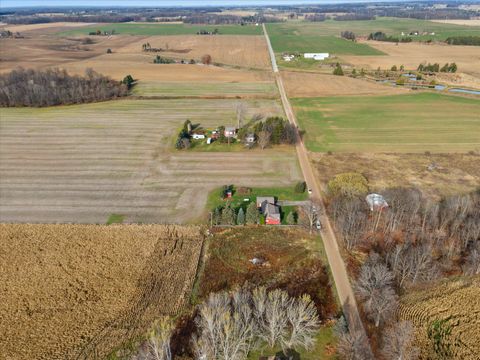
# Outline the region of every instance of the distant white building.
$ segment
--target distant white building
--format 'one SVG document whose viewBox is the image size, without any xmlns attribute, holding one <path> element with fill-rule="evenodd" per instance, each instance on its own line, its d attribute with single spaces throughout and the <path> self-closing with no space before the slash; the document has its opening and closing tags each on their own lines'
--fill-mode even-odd
<svg viewBox="0 0 480 360">
<path fill-rule="evenodd" d="M 289 62 L 295 58 L 295 55 L 286 54 L 284 55 L 283 56 L 283 60 L 287 62 Z"/>
<path fill-rule="evenodd" d="M 318 60 L 323 60 L 329 57 L 329 53 L 304 53 L 304 58 Z"/>
<path fill-rule="evenodd" d="M 192 138 L 196 140 L 201 139 L 205 139 L 205 135 L 203 134 L 196 134 L 196 133 L 192 135 Z"/>
</svg>

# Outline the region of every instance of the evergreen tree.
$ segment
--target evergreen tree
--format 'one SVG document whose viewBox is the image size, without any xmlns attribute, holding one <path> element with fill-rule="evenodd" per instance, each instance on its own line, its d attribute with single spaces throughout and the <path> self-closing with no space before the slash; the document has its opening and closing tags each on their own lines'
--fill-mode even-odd
<svg viewBox="0 0 480 360">
<path fill-rule="evenodd" d="M 221 218 L 222 225 L 235 225 L 236 216 L 235 211 L 231 206 L 231 202 L 227 202 L 225 206 L 222 211 Z"/>
<path fill-rule="evenodd" d="M 221 221 L 221 211 L 220 207 L 216 207 L 213 214 L 213 224 L 215 225 L 219 225 Z"/>
<path fill-rule="evenodd" d="M 237 215 L 237 225 L 244 225 L 245 223 L 245 214 L 243 208 L 240 208 Z"/>
<path fill-rule="evenodd" d="M 449 67 L 449 72 L 454 73 L 457 71 L 457 67 L 456 63 L 452 63 Z"/>
<path fill-rule="evenodd" d="M 249 224 L 258 224 L 259 218 L 259 213 L 255 202 L 253 202 L 249 204 L 246 211 L 246 223 Z"/>
<path fill-rule="evenodd" d="M 344 74 L 343 70 L 340 64 L 338 63 L 337 63 L 335 68 L 333 72 L 333 75 L 341 76 L 345 75 Z"/>
<path fill-rule="evenodd" d="M 391 71 L 397 71 L 397 67 L 398 66 L 394 65 L 391 67 Z"/>
<path fill-rule="evenodd" d="M 294 213 L 292 210 L 288 215 L 286 219 L 286 223 L 289 225 L 294 225 L 295 223 L 295 218 Z"/>
</svg>

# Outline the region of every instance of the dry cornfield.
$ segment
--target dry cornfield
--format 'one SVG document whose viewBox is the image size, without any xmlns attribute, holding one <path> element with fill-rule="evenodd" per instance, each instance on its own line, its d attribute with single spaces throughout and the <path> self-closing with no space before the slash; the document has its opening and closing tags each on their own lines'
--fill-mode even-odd
<svg viewBox="0 0 480 360">
<path fill-rule="evenodd" d="M 478 359 L 480 352 L 480 344 L 478 340 L 480 336 L 480 276 L 469 279 L 459 279 L 443 283 L 432 288 L 415 291 L 402 297 L 398 313 L 399 319 L 411 321 L 416 329 L 416 343 L 421 351 L 421 359 L 437 358 L 439 352 L 443 353 L 443 358 L 470 360 Z"/>
<path fill-rule="evenodd" d="M 195 279 L 204 237 L 202 227 L 192 226 L 142 225 L 119 225 L 109 226 L 87 225 L 63 225 L 1 224 L 0 229 L 0 297 L 2 301 L 0 308 L 0 347 L 4 359 L 76 359 L 103 358 L 123 343 L 144 334 L 154 319 L 161 315 L 177 315 L 187 302 Z"/>
</svg>

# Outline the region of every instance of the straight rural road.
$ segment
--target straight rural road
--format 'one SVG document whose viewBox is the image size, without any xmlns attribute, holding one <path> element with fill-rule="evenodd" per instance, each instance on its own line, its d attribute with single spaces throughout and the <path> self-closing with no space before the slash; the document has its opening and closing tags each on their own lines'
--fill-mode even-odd
<svg viewBox="0 0 480 360">
<path fill-rule="evenodd" d="M 321 236 L 324 244 L 325 250 L 342 307 L 350 328 L 365 332 L 358 310 L 354 295 L 340 251 L 337 240 L 329 219 L 326 214 L 325 208 L 322 199 L 321 187 L 314 174 L 312 166 L 308 158 L 308 153 L 304 143 L 297 130 L 297 135 L 299 139 L 296 146 L 296 150 L 303 175 L 308 187 L 312 191 L 311 198 L 320 206 L 320 213 L 319 218 L 322 225 Z M 263 29 L 266 39 L 272 63 L 272 67 L 280 94 L 285 113 L 289 121 L 298 128 L 298 124 L 289 100 L 286 94 L 282 78 L 277 66 L 275 56 L 268 35 L 265 25 L 263 23 Z"/>
</svg>

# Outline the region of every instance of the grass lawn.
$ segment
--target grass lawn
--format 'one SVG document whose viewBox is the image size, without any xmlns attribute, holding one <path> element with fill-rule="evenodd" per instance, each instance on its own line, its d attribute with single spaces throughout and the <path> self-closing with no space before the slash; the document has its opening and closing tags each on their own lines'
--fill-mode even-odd
<svg viewBox="0 0 480 360">
<path fill-rule="evenodd" d="M 308 98 L 291 99 L 302 130 L 306 130 L 305 139 L 306 145 L 310 151 L 324 152 L 328 151 L 361 152 L 465 152 L 478 149 L 480 145 L 480 101 L 473 99 L 430 93 L 412 94 L 389 96 Z"/>
<path fill-rule="evenodd" d="M 89 33 L 97 30 L 110 32 L 114 29 L 116 34 L 139 35 L 190 35 L 195 34 L 199 31 L 203 30 L 210 31 L 219 30 L 219 35 L 262 35 L 262 28 L 258 26 L 250 25 L 243 26 L 239 25 L 200 25 L 178 24 L 153 24 L 120 23 L 116 23 L 114 24 L 109 24 L 95 25 L 59 32 L 58 35 L 63 36 L 88 35 Z M 206 36 L 210 35 L 202 35 Z"/>
<path fill-rule="evenodd" d="M 320 330 L 316 338 L 316 342 L 313 348 L 308 351 L 302 349 L 299 353 L 301 360 L 328 360 L 339 359 L 335 352 L 336 342 L 336 338 L 332 326 L 323 326 Z M 270 349 L 265 345 L 259 349 L 251 352 L 248 357 L 249 360 L 258 360 L 262 356 L 272 356 L 281 352 L 281 348 Z"/>
<path fill-rule="evenodd" d="M 408 33 L 414 31 L 432 33 L 434 31 L 435 35 L 416 36 L 412 37 L 415 40 L 425 41 L 431 39 L 433 40 L 442 41 L 451 36 L 464 35 L 480 35 L 480 26 L 468 26 L 438 23 L 424 20 L 392 18 L 380 17 L 375 20 L 365 21 L 339 21 L 329 20 L 317 23 L 298 21 L 291 21 L 284 23 L 268 24 L 268 28 L 269 34 L 272 38 L 272 45 L 276 51 L 291 51 L 295 50 L 300 51 L 304 48 L 311 52 L 309 42 L 317 38 L 318 46 L 321 46 L 321 37 L 328 36 L 333 36 L 338 37 L 342 31 L 348 30 L 353 32 L 358 36 L 368 36 L 371 32 L 381 31 L 393 36 L 401 36 L 401 32 Z M 296 43 L 297 49 L 291 49 L 291 40 L 297 37 Z M 361 48 L 352 45 L 352 49 L 361 53 L 357 54 L 363 56 Z M 334 47 L 326 52 L 337 53 Z M 282 48 L 282 39 L 286 39 Z M 300 39 L 306 39 L 306 43 Z"/>
<path fill-rule="evenodd" d="M 246 208 L 250 202 L 255 201 L 257 196 L 273 196 L 278 200 L 284 200 L 299 201 L 308 199 L 308 194 L 306 191 L 303 193 L 297 193 L 294 189 L 295 183 L 290 187 L 255 188 L 248 188 L 251 189 L 250 194 L 240 194 L 236 185 L 234 188 L 232 198 L 229 199 L 233 207 L 237 209 L 241 206 Z M 227 200 L 223 199 L 223 188 L 218 188 L 209 193 L 207 201 L 207 209 L 210 210 L 225 204 Z"/>
</svg>

